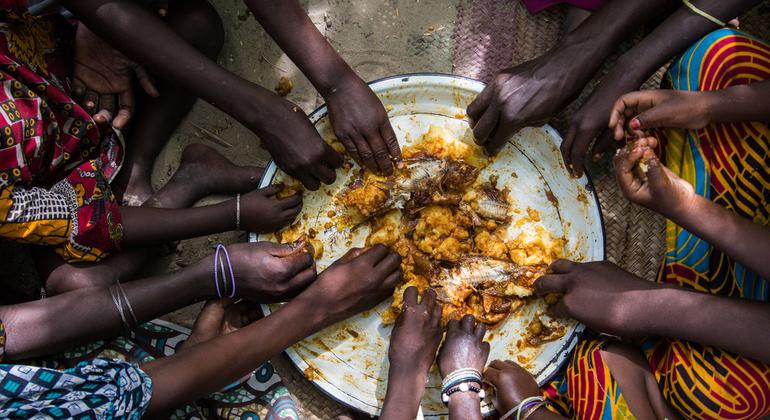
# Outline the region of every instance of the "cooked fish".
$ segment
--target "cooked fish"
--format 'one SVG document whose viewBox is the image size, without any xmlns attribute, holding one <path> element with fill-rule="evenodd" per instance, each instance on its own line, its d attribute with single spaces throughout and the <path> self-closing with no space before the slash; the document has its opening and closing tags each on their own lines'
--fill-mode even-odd
<svg viewBox="0 0 770 420">
<path fill-rule="evenodd" d="M 393 209 L 416 210 L 434 202 L 448 203 L 452 202 L 457 203 L 462 198 L 457 194 L 447 193 L 447 191 L 457 191 L 473 183 L 478 175 L 479 169 L 463 162 L 440 159 L 428 156 L 422 156 L 403 160 L 403 164 L 392 177 L 384 177 L 362 171 L 356 179 L 341 193 L 340 200 L 352 222 L 360 222 L 370 217 Z"/>
<path fill-rule="evenodd" d="M 495 187 L 488 186 L 483 188 L 482 189 L 482 196 L 478 198 L 476 211 L 481 217 L 503 222 L 508 222 L 510 218 L 509 209 L 510 211 L 510 203 L 504 198 L 504 194 Z"/>
<path fill-rule="evenodd" d="M 544 267 L 521 266 L 513 263 L 482 256 L 466 256 L 449 265 L 443 265 L 422 261 L 414 265 L 420 270 L 420 274 L 429 279 L 430 284 L 436 291 L 440 301 L 455 306 L 462 306 L 466 299 L 475 291 L 488 296 L 488 306 L 496 312 L 502 311 L 506 304 L 493 297 L 526 297 L 532 295 L 532 285 L 537 277 L 541 276 L 545 271 Z"/>
</svg>

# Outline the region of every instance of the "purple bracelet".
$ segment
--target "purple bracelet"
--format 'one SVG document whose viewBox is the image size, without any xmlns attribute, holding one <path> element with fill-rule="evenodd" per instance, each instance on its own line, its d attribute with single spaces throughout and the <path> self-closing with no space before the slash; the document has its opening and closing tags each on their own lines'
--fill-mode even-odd
<svg viewBox="0 0 770 420">
<path fill-rule="evenodd" d="M 524 405 L 519 408 L 519 413 L 527 412 L 525 411 L 529 409 L 529 408 L 533 407 L 538 404 L 540 404 L 543 402 L 539 400 L 533 400 Z"/>
<path fill-rule="evenodd" d="M 219 248 L 223 246 L 220 243 L 215 250 L 214 261 L 214 278 L 217 295 L 218 298 L 222 298 L 221 289 L 220 291 L 219 282 L 218 270 L 219 268 Z"/>
<path fill-rule="evenodd" d="M 230 259 L 229 258 L 229 254 L 226 248 L 220 244 L 224 253 L 229 269 L 230 274 L 231 278 L 231 292 L 228 297 L 231 298 L 235 297 L 236 289 L 234 274 Z"/>
<path fill-rule="evenodd" d="M 220 251 L 224 252 L 225 259 L 229 268 L 231 284 L 231 290 L 228 296 L 226 297 L 231 298 L 235 297 L 236 289 L 234 274 L 230 259 L 229 258 L 229 254 L 226 248 L 223 244 L 218 244 L 216 248 L 215 254 L 214 267 L 214 275 L 215 285 L 218 297 L 222 299 L 222 292 L 219 285 L 219 278 L 218 271 L 221 262 Z M 223 286 L 226 285 L 225 281 L 227 280 L 223 279 Z"/>
</svg>

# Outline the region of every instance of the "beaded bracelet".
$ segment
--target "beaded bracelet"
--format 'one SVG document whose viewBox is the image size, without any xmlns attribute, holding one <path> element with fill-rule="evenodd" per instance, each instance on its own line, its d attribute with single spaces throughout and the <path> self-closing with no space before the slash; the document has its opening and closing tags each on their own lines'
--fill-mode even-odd
<svg viewBox="0 0 770 420">
<path fill-rule="evenodd" d="M 480 401 L 484 399 L 486 395 L 484 390 L 481 387 L 481 383 L 477 386 L 471 385 L 470 382 L 463 382 L 455 386 L 450 388 L 443 392 L 442 393 L 442 402 L 447 406 L 450 399 L 450 396 L 456 393 L 461 392 L 467 392 L 471 391 L 476 393 L 479 395 Z"/>
</svg>

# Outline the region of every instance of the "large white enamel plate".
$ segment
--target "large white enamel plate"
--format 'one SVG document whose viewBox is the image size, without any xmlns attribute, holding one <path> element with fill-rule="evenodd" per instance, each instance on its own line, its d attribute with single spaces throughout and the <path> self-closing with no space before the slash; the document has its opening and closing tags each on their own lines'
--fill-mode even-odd
<svg viewBox="0 0 770 420">
<path fill-rule="evenodd" d="M 481 177 L 497 174 L 500 184 L 509 187 L 511 201 L 523 215 L 530 206 L 541 214 L 541 222 L 530 221 L 508 229 L 510 238 L 538 223 L 554 234 L 565 238 L 567 257 L 581 261 L 603 260 L 604 256 L 604 234 L 599 206 L 588 178 L 573 179 L 566 172 L 558 149 L 561 139 L 557 131 L 548 125 L 522 130 L 510 140 L 492 164 L 483 170 Z M 292 361 L 318 387 L 334 399 L 372 415 L 378 414 L 385 394 L 388 367 L 387 351 L 391 327 L 382 324 L 380 316 L 390 305 L 390 298 L 374 309 L 337 324 L 306 339 L 285 351 Z M 385 105 L 400 143 L 404 146 L 416 140 L 433 125 L 446 129 L 456 141 L 473 142 L 465 111 L 466 107 L 484 87 L 483 83 L 455 76 L 435 74 L 417 74 L 391 77 L 369 84 Z M 540 384 L 545 383 L 565 361 L 583 329 L 582 325 L 572 321 L 564 337 L 535 349 L 520 349 L 516 345 L 536 311 L 544 310 L 543 303 L 532 303 L 490 330 L 486 338 L 491 344 L 490 359 L 511 359 L 519 362 L 532 372 Z M 305 228 L 314 228 L 324 245 L 324 255 L 316 262 L 321 271 L 353 246 L 362 246 L 369 232 L 366 228 L 351 232 L 340 232 L 335 229 L 324 229 L 331 206 L 331 197 L 344 186 L 352 171 L 337 170 L 337 182 L 318 191 L 305 193 L 303 210 L 300 216 Z M 440 399 L 440 378 L 434 366 L 422 404 L 425 417 L 446 417 L 447 411 Z M 324 106 L 312 113 L 310 118 L 324 138 L 333 137 Z M 271 161 L 259 186 L 263 187 L 287 177 Z M 274 235 L 251 235 L 250 241 L 275 239 Z M 280 305 L 262 305 L 266 316 Z M 482 408 L 485 413 L 494 409 L 486 402 Z"/>
</svg>

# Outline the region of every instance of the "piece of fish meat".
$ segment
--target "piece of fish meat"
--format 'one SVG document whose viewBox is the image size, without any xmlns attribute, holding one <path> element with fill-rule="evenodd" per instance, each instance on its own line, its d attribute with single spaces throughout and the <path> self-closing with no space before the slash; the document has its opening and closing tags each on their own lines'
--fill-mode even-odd
<svg viewBox="0 0 770 420">
<path fill-rule="evenodd" d="M 345 206 L 348 214 L 353 210 L 358 213 L 352 216 L 355 222 L 360 222 L 372 216 L 394 209 L 413 211 L 433 203 L 457 203 L 461 197 L 450 191 L 458 191 L 472 184 L 478 176 L 479 169 L 463 162 L 440 159 L 428 156 L 404 159 L 402 165 L 392 177 L 386 177 L 362 173 L 343 191 L 339 201 Z"/>
<path fill-rule="evenodd" d="M 532 285 L 537 278 L 545 273 L 545 267 L 520 266 L 511 262 L 499 260 L 483 256 L 465 256 L 450 265 L 444 265 L 415 260 L 415 266 L 418 271 L 429 280 L 430 285 L 435 289 L 440 301 L 456 306 L 461 306 L 466 299 L 475 291 L 491 296 L 524 297 L 532 295 Z"/>
</svg>

